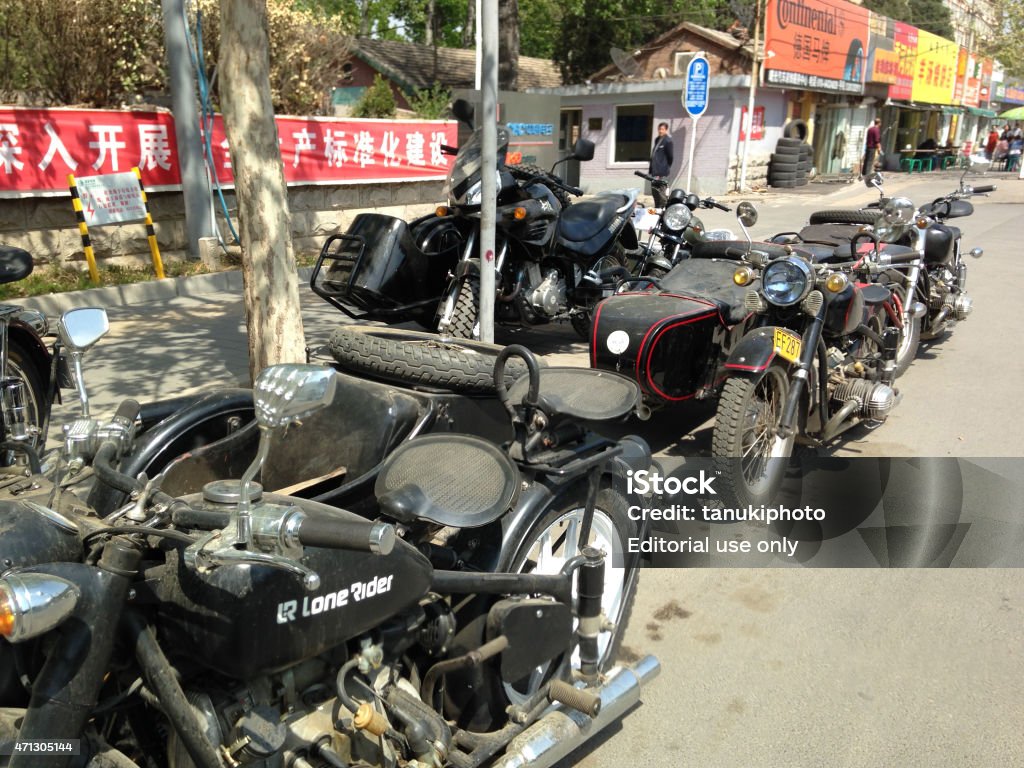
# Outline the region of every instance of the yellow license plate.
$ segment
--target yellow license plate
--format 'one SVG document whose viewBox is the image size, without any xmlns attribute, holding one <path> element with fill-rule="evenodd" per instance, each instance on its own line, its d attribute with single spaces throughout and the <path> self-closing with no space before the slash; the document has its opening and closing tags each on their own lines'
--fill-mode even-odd
<svg viewBox="0 0 1024 768">
<path fill-rule="evenodd" d="M 799 358 L 801 350 L 801 340 L 799 336 L 785 329 L 779 328 L 774 328 L 774 347 L 778 355 L 791 362 L 796 362 Z"/>
</svg>

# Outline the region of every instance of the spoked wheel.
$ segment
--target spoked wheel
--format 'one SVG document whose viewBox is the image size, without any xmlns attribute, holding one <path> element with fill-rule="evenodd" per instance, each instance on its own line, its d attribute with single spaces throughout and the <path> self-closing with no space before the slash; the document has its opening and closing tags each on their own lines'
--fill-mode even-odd
<svg viewBox="0 0 1024 768">
<path fill-rule="evenodd" d="M 892 291 L 899 299 L 900 306 L 903 311 L 903 326 L 901 330 L 900 343 L 897 351 L 895 373 L 896 378 L 904 374 L 916 357 L 920 343 L 923 317 L 910 316 L 908 311 L 908 302 L 913 301 L 912 297 L 908 299 L 905 288 L 895 286 Z"/>
<path fill-rule="evenodd" d="M 598 639 L 600 667 L 603 671 L 610 667 L 619 650 L 634 602 L 637 578 L 630 578 L 626 567 L 613 567 L 612 552 L 622 553 L 630 537 L 636 535 L 636 524 L 629 519 L 627 500 L 609 487 L 598 492 L 589 536 L 585 543 L 580 541 L 586 506 L 586 490 L 584 486 L 573 500 L 549 511 L 538 520 L 516 549 L 508 566 L 510 572 L 545 574 L 558 573 L 567 561 L 580 554 L 584 544 L 603 550 L 606 554 L 602 610 L 607 622 Z M 523 703 L 554 671 L 549 663 L 536 669 L 524 680 L 504 686 L 506 695 L 512 703 Z M 580 662 L 578 648 L 572 656 L 573 667 L 578 669 Z"/>
<path fill-rule="evenodd" d="M 27 444 L 38 452 L 42 446 L 42 428 L 46 413 L 44 385 L 36 368 L 20 346 L 10 342 L 8 350 L 7 373 L 9 378 L 19 379 L 23 382 L 24 418 L 29 436 Z M 15 451 L 5 451 L 0 457 L 0 466 L 11 466 L 14 462 L 25 461 L 25 456 Z M 5 432 L 10 440 L 10 428 L 6 427 Z"/>
<path fill-rule="evenodd" d="M 794 444 L 794 436 L 778 437 L 778 429 L 789 388 L 788 372 L 780 365 L 772 365 L 758 377 L 734 377 L 727 380 L 720 398 L 713 431 L 712 448 L 716 466 L 721 472 L 720 490 L 728 503 L 741 506 L 767 504 L 781 487 Z"/>
</svg>

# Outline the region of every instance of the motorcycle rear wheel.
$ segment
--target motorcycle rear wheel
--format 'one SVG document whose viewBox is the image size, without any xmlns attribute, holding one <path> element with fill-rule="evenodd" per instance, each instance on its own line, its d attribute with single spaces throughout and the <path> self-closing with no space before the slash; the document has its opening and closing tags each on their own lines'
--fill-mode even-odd
<svg viewBox="0 0 1024 768">
<path fill-rule="evenodd" d="M 603 631 L 598 639 L 599 667 L 603 671 L 611 667 L 617 657 L 634 606 L 638 578 L 631 578 L 625 567 L 613 568 L 612 555 L 614 551 L 623 556 L 629 538 L 637 534 L 637 524 L 629 519 L 627 500 L 614 489 L 604 488 L 598 491 L 589 538 L 585 543 L 603 550 L 607 556 L 605 567 L 605 584 L 602 599 L 602 611 L 612 626 Z M 517 573 L 557 574 L 567 561 L 581 553 L 580 531 L 586 508 L 586 487 L 585 483 L 567 501 L 549 510 L 538 519 L 519 543 L 505 569 Z M 527 679 L 513 685 L 504 685 L 506 696 L 514 703 L 525 701 L 546 678 L 550 671 L 550 664 L 540 667 Z M 578 650 L 572 657 L 573 668 L 578 668 L 580 664 Z"/>
<path fill-rule="evenodd" d="M 720 472 L 719 490 L 724 501 L 732 507 L 759 506 L 770 502 L 780 489 L 786 474 L 794 443 L 794 435 L 782 439 L 777 433 L 789 387 L 788 373 L 782 365 L 773 364 L 757 377 L 733 377 L 727 380 L 720 397 L 713 429 L 712 448 L 716 470 Z"/>
<path fill-rule="evenodd" d="M 494 361 L 502 346 L 460 339 L 446 340 L 436 334 L 376 326 L 342 326 L 334 330 L 328 345 L 334 359 L 342 370 L 400 384 L 414 384 L 469 394 L 489 394 L 495 392 L 493 376 Z M 505 383 L 509 387 L 520 377 L 527 373 L 526 365 L 516 359 L 510 359 L 506 364 Z"/>
</svg>

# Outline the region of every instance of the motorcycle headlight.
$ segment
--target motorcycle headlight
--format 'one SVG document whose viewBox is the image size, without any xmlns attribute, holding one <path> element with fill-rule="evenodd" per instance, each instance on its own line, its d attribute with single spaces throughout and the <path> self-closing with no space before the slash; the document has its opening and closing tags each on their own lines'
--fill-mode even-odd
<svg viewBox="0 0 1024 768">
<path fill-rule="evenodd" d="M 773 261 L 765 268 L 762 278 L 762 290 L 767 300 L 771 303 L 778 306 L 792 306 L 802 300 L 811 287 L 811 268 L 806 262 L 798 258 L 789 257 Z"/>
<path fill-rule="evenodd" d="M 463 203 L 467 205 L 473 205 L 480 204 L 482 200 L 482 180 L 477 180 L 466 192 Z"/>
<path fill-rule="evenodd" d="M 80 594 L 78 587 L 67 580 L 51 575 L 31 573 L 18 574 L 13 573 L 0 580 L 0 633 L 9 641 L 14 643 L 41 635 L 62 623 L 73 612 Z"/>
<path fill-rule="evenodd" d="M 685 204 L 674 204 L 667 207 L 663 214 L 663 222 L 666 228 L 673 231 L 679 231 L 685 228 L 690 222 L 692 218 L 692 212 Z"/>
</svg>

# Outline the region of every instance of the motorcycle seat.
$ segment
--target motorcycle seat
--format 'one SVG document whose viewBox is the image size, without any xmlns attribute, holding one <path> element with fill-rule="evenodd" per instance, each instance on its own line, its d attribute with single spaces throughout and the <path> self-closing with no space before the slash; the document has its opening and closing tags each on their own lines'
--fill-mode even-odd
<svg viewBox="0 0 1024 768">
<path fill-rule="evenodd" d="M 754 242 L 748 245 L 747 240 L 716 240 L 697 242 L 693 247 L 691 254 L 691 259 L 728 259 L 736 261 L 741 260 L 751 250 L 767 255 L 770 260 L 800 253 L 809 256 L 802 243 L 799 249 L 790 244 L 786 244 L 762 242 Z"/>
<path fill-rule="evenodd" d="M 611 223 L 616 216 L 626 216 L 628 213 L 620 213 L 620 209 L 630 201 L 626 196 L 618 193 L 609 193 L 574 203 L 563 210 L 558 221 L 558 235 L 566 241 L 575 242 L 584 242 L 594 237 Z"/>
<path fill-rule="evenodd" d="M 0 284 L 4 284 L 17 281 L 26 278 L 33 270 L 33 259 L 29 252 L 13 246 L 0 245 Z"/>
<path fill-rule="evenodd" d="M 757 287 L 759 280 L 747 286 L 737 286 L 731 278 L 737 266 L 730 261 L 704 259 L 700 260 L 691 259 L 682 262 L 661 280 L 662 292 L 677 293 L 703 298 L 712 302 L 717 308 L 725 323 L 731 325 L 741 322 L 749 313 L 744 304 L 744 297 L 747 291 Z"/>
<path fill-rule="evenodd" d="M 635 382 L 619 374 L 587 368 L 573 367 L 547 367 L 540 370 L 538 398 L 538 406 L 550 416 L 559 415 L 581 420 L 594 421 L 612 420 L 623 417 L 638 407 L 641 401 L 641 392 Z M 523 375 L 509 389 L 509 399 L 512 404 L 521 403 L 529 388 L 530 375 Z"/>
<path fill-rule="evenodd" d="M 922 207 L 921 213 L 927 216 L 931 216 L 940 219 L 944 219 L 968 216 L 974 212 L 973 204 L 966 200 L 957 199 L 955 200 L 943 200 L 937 201 Z"/>
</svg>

